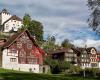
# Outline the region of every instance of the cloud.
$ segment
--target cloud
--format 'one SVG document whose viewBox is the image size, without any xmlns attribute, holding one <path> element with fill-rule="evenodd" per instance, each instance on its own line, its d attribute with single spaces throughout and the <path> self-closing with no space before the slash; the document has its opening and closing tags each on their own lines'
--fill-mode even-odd
<svg viewBox="0 0 100 80">
<path fill-rule="evenodd" d="M 83 45 L 84 41 L 87 40 L 92 40 L 96 41 L 100 39 L 98 35 L 97 35 L 88 27 L 88 23 L 86 22 L 89 16 L 89 13 L 87 5 L 87 0 L 2 0 L 0 3 L 0 9 L 6 8 L 13 14 L 15 14 L 21 17 L 26 13 L 29 13 L 31 15 L 32 19 L 38 20 L 39 21 L 43 24 L 44 28 L 44 38 L 45 38 L 49 35 L 54 35 L 56 37 L 57 43 L 61 43 L 64 39 L 68 39 L 72 42 L 76 44 L 76 43 Z"/>
<path fill-rule="evenodd" d="M 74 44 L 78 47 L 85 47 L 87 44 L 87 47 L 95 47 L 98 51 L 100 48 L 100 40 L 88 39 L 84 40 L 80 39 L 76 40 L 75 39 L 72 43 Z"/>
</svg>

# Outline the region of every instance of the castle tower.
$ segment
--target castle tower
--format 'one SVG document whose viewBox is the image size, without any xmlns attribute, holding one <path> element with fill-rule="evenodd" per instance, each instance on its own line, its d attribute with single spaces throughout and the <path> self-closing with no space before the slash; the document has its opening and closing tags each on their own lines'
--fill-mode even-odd
<svg viewBox="0 0 100 80">
<path fill-rule="evenodd" d="M 6 9 L 3 9 L 0 14 L 0 25 L 1 25 L 12 16 L 11 15 Z"/>
</svg>

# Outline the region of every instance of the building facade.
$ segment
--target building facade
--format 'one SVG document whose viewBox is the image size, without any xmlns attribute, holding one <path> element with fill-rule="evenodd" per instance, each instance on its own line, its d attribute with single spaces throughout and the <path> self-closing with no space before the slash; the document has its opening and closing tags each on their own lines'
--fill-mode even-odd
<svg viewBox="0 0 100 80">
<path fill-rule="evenodd" d="M 0 63 L 1 67 L 5 68 L 6 69 L 10 69 L 24 71 L 30 71 L 36 73 L 42 72 L 41 69 L 42 71 L 41 67 L 42 68 L 41 66 L 43 65 L 43 58 L 44 52 L 37 44 L 33 38 L 27 30 L 21 32 L 19 32 L 15 34 L 9 39 L 6 41 L 2 47 L 2 49 L 0 57 L 1 57 L 0 59 Z"/>
<path fill-rule="evenodd" d="M 70 47 L 70 49 L 64 48 L 63 49 L 59 49 L 52 52 L 52 59 L 63 61 L 65 61 L 69 62 L 73 64 L 76 64 L 77 62 L 77 56 L 76 55 Z"/>
<path fill-rule="evenodd" d="M 77 55 L 77 64 L 80 66 L 84 69 L 85 68 L 98 68 L 97 56 L 97 52 L 95 48 L 94 47 L 90 47 L 88 48 L 73 48 L 74 51 Z"/>
<path fill-rule="evenodd" d="M 22 19 L 15 15 L 11 15 L 6 9 L 3 9 L 0 14 L 0 31 L 5 32 L 16 31 L 20 28 L 22 27 L 20 26 L 24 25 L 22 23 Z"/>
</svg>

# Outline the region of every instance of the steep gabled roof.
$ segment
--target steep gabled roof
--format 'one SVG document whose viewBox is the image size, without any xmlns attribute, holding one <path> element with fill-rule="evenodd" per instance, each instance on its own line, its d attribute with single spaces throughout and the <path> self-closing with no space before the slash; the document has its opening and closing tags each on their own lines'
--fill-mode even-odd
<svg viewBox="0 0 100 80">
<path fill-rule="evenodd" d="M 9 19 L 15 20 L 22 21 L 22 19 L 15 15 L 14 15 Z"/>
<path fill-rule="evenodd" d="M 96 50 L 94 47 L 90 47 L 86 48 L 72 48 L 76 53 L 80 53 L 80 54 L 84 52 L 85 51 L 88 53 L 90 53 L 92 48 Z"/>
<path fill-rule="evenodd" d="M 3 45 L 3 48 L 7 48 L 12 44 L 13 44 L 15 40 L 19 37 L 25 32 L 26 32 L 30 39 L 33 41 L 34 45 L 38 47 L 38 45 L 31 35 L 28 31 L 29 30 L 23 30 L 25 31 L 20 31 L 9 38 L 7 42 Z"/>
<path fill-rule="evenodd" d="M 93 47 L 89 47 L 88 49 L 87 47 L 87 52 L 90 53 L 92 48 L 93 49 L 97 50 Z"/>
<path fill-rule="evenodd" d="M 65 53 L 69 51 L 71 49 L 66 48 L 63 48 L 59 49 L 51 51 L 51 54 L 59 53 L 57 54 L 61 53 Z"/>
<path fill-rule="evenodd" d="M 14 15 L 11 17 L 3 23 L 3 25 L 10 20 L 13 20 L 22 21 L 22 19 L 15 15 Z"/>
</svg>

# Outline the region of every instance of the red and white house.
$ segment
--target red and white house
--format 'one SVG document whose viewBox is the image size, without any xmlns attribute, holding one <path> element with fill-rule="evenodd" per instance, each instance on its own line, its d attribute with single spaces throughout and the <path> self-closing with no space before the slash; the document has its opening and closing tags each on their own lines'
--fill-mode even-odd
<svg viewBox="0 0 100 80">
<path fill-rule="evenodd" d="M 24 71 L 30 71 L 35 73 L 39 73 L 41 70 L 40 68 L 42 67 L 39 67 L 43 65 L 43 59 L 44 51 L 39 47 L 34 39 L 31 35 L 27 30 L 23 30 L 25 31 L 19 32 L 15 34 L 9 39 L 8 38 L 8 42 L 7 40 L 2 47 L 2 49 L 0 57 L 0 63 L 1 67 L 5 68 L 6 69 L 10 69 Z"/>
</svg>

